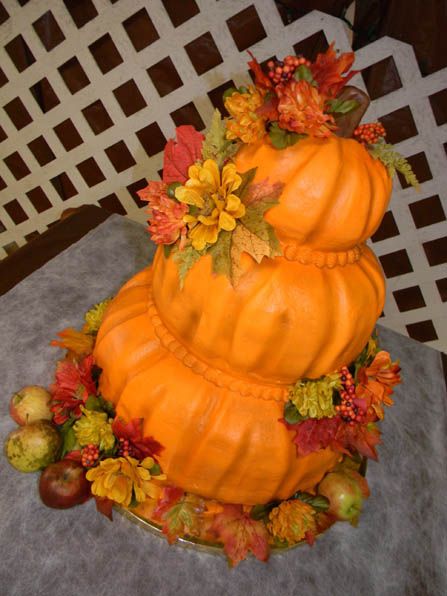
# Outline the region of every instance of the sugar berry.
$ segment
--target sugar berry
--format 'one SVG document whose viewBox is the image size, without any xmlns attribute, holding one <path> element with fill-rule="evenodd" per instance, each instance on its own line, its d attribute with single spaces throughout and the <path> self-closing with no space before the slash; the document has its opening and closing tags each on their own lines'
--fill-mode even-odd
<svg viewBox="0 0 447 596">
<path fill-rule="evenodd" d="M 86 446 L 81 450 L 81 462 L 84 467 L 88 468 L 94 466 L 99 458 L 99 447 L 96 445 L 90 444 Z"/>
<path fill-rule="evenodd" d="M 361 143 L 369 145 L 370 144 L 374 144 L 378 142 L 380 138 L 384 138 L 386 135 L 385 129 L 382 124 L 378 122 L 368 123 L 360 125 L 355 129 L 354 133 L 354 137 Z"/>
</svg>

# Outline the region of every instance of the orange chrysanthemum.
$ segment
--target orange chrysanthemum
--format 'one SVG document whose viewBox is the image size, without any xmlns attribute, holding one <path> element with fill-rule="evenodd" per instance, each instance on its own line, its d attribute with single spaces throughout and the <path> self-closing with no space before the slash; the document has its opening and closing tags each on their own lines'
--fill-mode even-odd
<svg viewBox="0 0 447 596">
<path fill-rule="evenodd" d="M 301 134 L 308 134 L 312 136 L 324 138 L 330 136 L 332 130 L 336 128 L 333 116 L 324 113 L 324 99 L 319 93 L 317 89 L 304 80 L 293 81 L 286 85 L 280 85 L 276 88 L 279 100 L 278 107 L 280 127 Z"/>
<path fill-rule="evenodd" d="M 186 239 L 186 235 L 187 229 L 183 219 L 188 210 L 187 205 L 181 203 L 167 195 L 167 185 L 159 181 L 150 181 L 148 186 L 138 192 L 139 197 L 149 203 L 149 231 L 151 235 L 151 239 L 157 244 L 173 244 L 181 237 L 181 246 Z"/>
<path fill-rule="evenodd" d="M 245 143 L 251 143 L 260 140 L 265 134 L 265 119 L 256 112 L 263 105 L 263 98 L 259 90 L 249 85 L 248 92 L 244 93 L 236 92 L 226 99 L 225 106 L 232 118 L 228 120 L 226 124 L 227 132 L 226 137 L 231 140 L 236 139 L 240 139 Z"/>
<path fill-rule="evenodd" d="M 316 511 L 309 505 L 299 500 L 283 501 L 280 505 L 272 510 L 269 516 L 269 522 L 267 526 L 270 533 L 281 541 L 285 541 L 289 544 L 294 544 L 304 539 L 309 539 L 316 534 L 316 522 L 315 517 Z"/>
</svg>

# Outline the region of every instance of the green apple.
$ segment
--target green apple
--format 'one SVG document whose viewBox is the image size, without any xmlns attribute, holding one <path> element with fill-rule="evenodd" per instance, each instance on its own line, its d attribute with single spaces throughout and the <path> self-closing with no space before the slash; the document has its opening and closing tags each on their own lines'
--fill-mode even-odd
<svg viewBox="0 0 447 596">
<path fill-rule="evenodd" d="M 62 442 L 60 434 L 53 425 L 46 421 L 38 421 L 22 426 L 10 433 L 5 444 L 5 453 L 11 465 L 19 471 L 24 472 L 35 472 L 44 468 L 56 460 L 59 454 Z"/>
<path fill-rule="evenodd" d="M 325 496 L 329 501 L 329 508 L 326 512 L 331 514 L 339 520 L 344 521 L 349 521 L 352 525 L 356 526 L 361 512 L 364 500 L 369 497 L 370 492 L 366 479 L 357 472 L 350 469 L 346 469 L 342 471 L 331 472 L 326 475 L 320 483 L 318 487 L 318 494 Z"/>
</svg>

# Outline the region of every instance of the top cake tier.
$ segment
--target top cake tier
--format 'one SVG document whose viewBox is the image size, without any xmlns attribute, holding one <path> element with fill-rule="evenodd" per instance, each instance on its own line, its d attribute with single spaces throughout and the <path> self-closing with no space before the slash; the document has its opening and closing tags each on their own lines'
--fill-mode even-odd
<svg viewBox="0 0 447 596">
<path fill-rule="evenodd" d="M 364 146 L 354 140 L 332 136 L 326 139 L 307 138 L 286 149 L 278 150 L 265 141 L 242 146 L 235 160 L 237 171 L 242 172 L 257 167 L 254 183 L 268 179 L 269 184 L 279 182 L 284 185 L 278 205 L 269 210 L 265 215 L 266 219 L 274 228 L 280 241 L 286 245 L 304 246 L 318 251 L 346 251 L 366 241 L 377 229 L 388 205 L 392 183 L 383 164 L 370 156 Z"/>
</svg>

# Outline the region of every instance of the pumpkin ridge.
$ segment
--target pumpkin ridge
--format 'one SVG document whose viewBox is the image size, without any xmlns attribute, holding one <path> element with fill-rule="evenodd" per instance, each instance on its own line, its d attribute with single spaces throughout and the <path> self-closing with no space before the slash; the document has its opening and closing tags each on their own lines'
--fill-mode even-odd
<svg viewBox="0 0 447 596">
<path fill-rule="evenodd" d="M 327 205 L 322 202 L 320 212 L 312 229 L 306 239 L 306 244 L 311 244 L 313 236 L 320 235 L 322 230 L 326 227 L 327 223 L 331 221 L 331 215 L 334 210 L 338 212 L 339 208 L 338 202 L 333 201 L 331 204 Z M 331 181 L 331 188 L 337 188 L 342 177 L 343 172 L 342 168 L 338 168 L 335 176 Z M 335 158 L 341 163 L 343 163 L 344 153 L 343 149 L 344 145 L 343 143 L 337 143 L 336 148 L 337 154 Z"/>
<path fill-rule="evenodd" d="M 253 380 L 230 374 L 210 365 L 196 356 L 173 335 L 164 323 L 154 303 L 150 291 L 149 293 L 147 310 L 153 326 L 155 334 L 164 348 L 170 352 L 187 367 L 191 369 L 194 373 L 204 377 L 208 381 L 220 387 L 224 387 L 232 391 L 241 395 L 250 395 L 253 397 L 270 401 L 277 401 L 282 402 L 287 399 L 289 391 L 289 384 L 278 384 L 258 383 Z"/>
<path fill-rule="evenodd" d="M 367 216 L 364 221 L 364 224 L 361 236 L 363 238 L 369 236 L 368 231 L 370 224 L 371 220 L 371 216 L 373 209 L 373 201 L 368 201 L 368 207 Z M 373 193 L 374 189 L 374 185 L 370 170 L 366 165 L 366 163 L 363 163 L 363 169 L 366 174 L 366 180 L 368 181 L 369 189 L 369 196 L 375 196 Z"/>
</svg>

